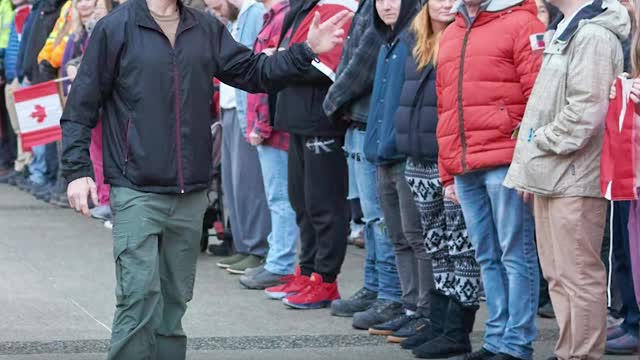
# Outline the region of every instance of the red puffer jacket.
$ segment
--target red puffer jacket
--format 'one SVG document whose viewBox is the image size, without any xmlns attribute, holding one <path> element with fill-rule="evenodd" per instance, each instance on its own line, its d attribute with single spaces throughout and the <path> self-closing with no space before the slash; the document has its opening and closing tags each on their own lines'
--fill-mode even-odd
<svg viewBox="0 0 640 360">
<path fill-rule="evenodd" d="M 479 14 L 470 27 L 466 9 L 460 8 L 455 20 L 445 31 L 442 37 L 439 53 L 436 85 L 437 89 L 439 121 L 437 131 L 439 150 L 439 171 L 442 179 L 476 170 L 493 168 L 510 164 L 516 141 L 515 132 L 522 119 L 527 101 L 541 65 L 542 49 L 538 40 L 546 29 L 536 16 L 535 0 L 493 0 L 486 9 Z"/>
</svg>

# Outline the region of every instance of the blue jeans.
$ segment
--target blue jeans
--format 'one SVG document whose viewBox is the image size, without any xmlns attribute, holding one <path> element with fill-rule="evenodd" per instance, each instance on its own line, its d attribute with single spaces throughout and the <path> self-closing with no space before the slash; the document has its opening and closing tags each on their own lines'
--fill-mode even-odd
<svg viewBox="0 0 640 360">
<path fill-rule="evenodd" d="M 397 302 L 401 302 L 402 293 L 396 266 L 395 252 L 384 223 L 377 187 L 377 166 L 364 159 L 363 151 L 365 132 L 354 129 L 349 129 L 346 134 L 344 149 L 347 155 L 347 161 L 349 173 L 349 190 L 348 199 L 355 199 L 359 198 L 365 225 L 365 245 L 367 254 L 365 264 L 364 287 L 371 291 L 378 292 L 378 298 Z"/>
<path fill-rule="evenodd" d="M 47 168 L 46 159 L 45 155 L 46 145 L 40 145 L 38 146 L 34 146 L 32 149 L 33 158 L 31 163 L 29 166 L 30 176 L 30 180 L 34 183 L 41 185 L 47 182 Z"/>
<path fill-rule="evenodd" d="M 507 166 L 483 171 L 479 171 L 455 177 L 456 191 L 462 207 L 467 226 L 469 237 L 476 250 L 476 259 L 480 266 L 486 294 L 489 317 L 487 321 L 484 348 L 495 353 L 502 352 L 521 359 L 532 360 L 533 350 L 532 344 L 537 337 L 536 316 L 539 293 L 539 275 L 537 254 L 534 239 L 534 223 L 530 205 L 523 202 L 517 192 L 502 185 L 508 169 Z"/>
<path fill-rule="evenodd" d="M 271 217 L 272 230 L 267 239 L 269 247 L 266 262 L 265 269 L 272 273 L 285 275 L 294 273 L 296 259 L 296 254 L 299 231 L 296 221 L 296 215 L 290 204 L 288 193 L 288 152 L 269 146 L 258 146 L 257 150 L 263 177 L 264 186 Z"/>
</svg>

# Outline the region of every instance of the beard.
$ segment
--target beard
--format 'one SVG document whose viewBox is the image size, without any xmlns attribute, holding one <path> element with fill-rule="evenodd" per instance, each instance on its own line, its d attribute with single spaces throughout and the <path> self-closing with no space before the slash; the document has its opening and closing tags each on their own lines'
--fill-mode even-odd
<svg viewBox="0 0 640 360">
<path fill-rule="evenodd" d="M 228 19 L 233 22 L 237 20 L 239 15 L 240 9 L 233 4 L 231 2 L 227 1 L 228 11 Z"/>
</svg>

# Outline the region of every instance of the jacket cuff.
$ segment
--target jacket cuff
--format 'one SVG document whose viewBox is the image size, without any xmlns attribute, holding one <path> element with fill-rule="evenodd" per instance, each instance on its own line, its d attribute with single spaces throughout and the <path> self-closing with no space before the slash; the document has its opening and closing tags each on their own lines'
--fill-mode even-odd
<svg viewBox="0 0 640 360">
<path fill-rule="evenodd" d="M 454 184 L 455 182 L 453 178 L 451 177 L 446 178 L 441 179 L 442 181 L 443 187 L 445 188 L 449 186 Z"/>
<path fill-rule="evenodd" d="M 94 177 L 93 170 L 91 167 L 87 168 L 85 167 L 69 173 L 65 173 L 63 177 L 64 177 L 68 184 L 75 180 L 82 178 L 88 177 L 93 179 Z"/>
</svg>

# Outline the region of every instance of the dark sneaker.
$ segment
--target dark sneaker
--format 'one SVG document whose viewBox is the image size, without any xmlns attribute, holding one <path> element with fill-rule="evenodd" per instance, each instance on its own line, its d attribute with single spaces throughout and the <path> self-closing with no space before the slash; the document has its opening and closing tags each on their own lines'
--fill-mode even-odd
<svg viewBox="0 0 640 360">
<path fill-rule="evenodd" d="M 245 270 L 245 276 L 250 276 L 256 273 L 263 271 L 265 268 L 265 264 L 263 264 L 259 266 L 254 268 L 249 268 Z"/>
<path fill-rule="evenodd" d="M 276 274 L 272 273 L 265 269 L 262 269 L 262 271 L 254 271 L 250 274 L 246 274 L 241 276 L 239 280 L 241 284 L 248 289 L 254 289 L 261 290 L 281 284 L 281 280 L 285 275 Z"/>
<path fill-rule="evenodd" d="M 553 307 L 551 303 L 547 303 L 547 304 L 543 306 L 538 309 L 538 314 L 541 318 L 550 319 L 555 319 L 555 313 Z"/>
<path fill-rule="evenodd" d="M 254 268 L 259 266 L 264 263 L 264 258 L 254 255 L 248 255 L 243 259 L 233 264 L 226 269 L 229 273 L 237 275 L 244 275 L 246 270 L 250 268 Z"/>
<path fill-rule="evenodd" d="M 623 336 L 627 333 L 621 326 L 617 326 L 607 330 L 607 341 L 614 340 Z"/>
<path fill-rule="evenodd" d="M 400 343 L 405 340 L 418 334 L 424 327 L 428 326 L 429 321 L 427 318 L 419 316 L 415 316 L 412 320 L 400 329 L 395 332 L 391 335 L 387 337 L 387 341 L 391 343 Z"/>
<path fill-rule="evenodd" d="M 417 315 L 410 315 L 402 314 L 396 318 L 389 321 L 385 323 L 372 326 L 369 330 L 369 335 L 376 335 L 387 336 L 391 335 L 403 327 L 414 319 Z"/>
<path fill-rule="evenodd" d="M 249 255 L 239 253 L 222 259 L 216 263 L 217 266 L 224 269 L 228 268 L 232 265 L 242 260 L 245 260 L 243 259 Z"/>
<path fill-rule="evenodd" d="M 488 359 L 491 360 L 520 360 L 519 358 L 503 353 L 499 353 Z"/>
<path fill-rule="evenodd" d="M 104 205 L 100 206 L 97 206 L 90 210 L 91 216 L 92 218 L 105 221 L 111 219 L 112 215 L 111 209 L 109 205 Z"/>
<path fill-rule="evenodd" d="M 387 322 L 394 319 L 403 314 L 404 310 L 402 304 L 388 300 L 377 300 L 368 310 L 354 314 L 352 324 L 353 328 L 363 330 L 368 330 L 370 327 Z"/>
<path fill-rule="evenodd" d="M 377 298 L 377 292 L 374 292 L 363 287 L 361 289 L 348 299 L 335 300 L 331 305 L 331 315 L 339 317 L 352 317 L 356 313 L 365 311 L 371 307 L 375 302 Z"/>
<path fill-rule="evenodd" d="M 638 350 L 639 344 L 639 338 L 631 334 L 627 333 L 627 334 L 612 340 L 607 341 L 605 351 L 606 354 L 613 355 L 631 355 L 635 354 Z"/>
<path fill-rule="evenodd" d="M 483 348 L 479 350 L 479 351 L 465 355 L 462 359 L 465 360 L 488 360 L 493 358 L 496 354 L 489 351 Z"/>
<path fill-rule="evenodd" d="M 17 176 L 17 172 L 14 171 L 10 169 L 6 169 L 8 170 L 4 170 L 0 171 L 0 183 L 5 184 L 9 183 L 9 180 L 14 177 Z"/>
</svg>

